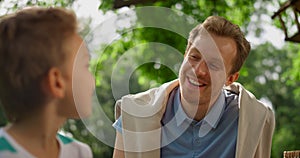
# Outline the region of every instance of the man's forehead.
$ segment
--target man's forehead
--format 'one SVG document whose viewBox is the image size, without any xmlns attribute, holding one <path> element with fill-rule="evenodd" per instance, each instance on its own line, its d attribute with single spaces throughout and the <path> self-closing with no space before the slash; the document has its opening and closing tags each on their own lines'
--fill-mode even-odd
<svg viewBox="0 0 300 158">
<path fill-rule="evenodd" d="M 191 50 L 196 51 L 206 58 L 213 59 L 222 60 L 222 57 L 218 47 L 217 46 L 214 40 L 211 35 L 208 32 L 204 31 L 200 31 L 197 36 L 193 39 L 189 41 L 190 45 L 191 45 L 190 48 Z"/>
</svg>

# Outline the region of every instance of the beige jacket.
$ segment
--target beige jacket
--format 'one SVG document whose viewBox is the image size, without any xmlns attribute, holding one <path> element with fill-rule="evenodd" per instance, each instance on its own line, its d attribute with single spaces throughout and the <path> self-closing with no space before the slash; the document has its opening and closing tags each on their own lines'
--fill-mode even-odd
<svg viewBox="0 0 300 158">
<path fill-rule="evenodd" d="M 118 118 L 121 114 L 122 118 L 122 122 L 123 130 L 122 134 L 124 145 L 125 154 L 126 158 L 160 158 L 161 126 L 161 120 L 165 111 L 170 92 L 179 85 L 177 80 L 164 84 L 158 88 L 151 89 L 145 92 L 132 95 L 123 96 L 121 100 L 117 101 L 115 109 L 116 110 L 115 117 Z M 239 115 L 238 132 L 236 150 L 236 158 L 266 158 L 270 157 L 273 132 L 275 127 L 275 118 L 273 110 L 269 107 L 258 101 L 255 96 L 246 90 L 238 83 L 234 83 L 229 87 L 225 88 L 239 94 Z"/>
</svg>

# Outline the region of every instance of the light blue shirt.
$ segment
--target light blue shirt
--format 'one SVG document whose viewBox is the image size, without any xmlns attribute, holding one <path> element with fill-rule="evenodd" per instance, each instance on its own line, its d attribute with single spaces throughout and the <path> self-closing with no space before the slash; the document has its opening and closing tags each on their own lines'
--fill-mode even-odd
<svg viewBox="0 0 300 158">
<path fill-rule="evenodd" d="M 238 119 L 238 97 L 237 95 L 224 90 L 203 120 L 197 122 L 187 116 L 182 107 L 180 100 L 180 92 L 178 87 L 170 94 L 165 113 L 161 122 L 162 126 L 161 157 L 164 158 L 231 158 L 235 157 L 235 150 L 237 137 Z M 122 121 L 120 116 L 113 125 L 118 131 L 122 133 Z"/>
<path fill-rule="evenodd" d="M 237 137 L 238 119 L 238 96 L 227 91 L 223 91 L 204 119 L 198 122 L 188 117 L 182 107 L 180 100 L 179 88 L 170 95 L 170 97 L 165 114 L 162 120 L 162 140 L 161 157 L 166 158 L 235 158 L 235 150 Z"/>
</svg>

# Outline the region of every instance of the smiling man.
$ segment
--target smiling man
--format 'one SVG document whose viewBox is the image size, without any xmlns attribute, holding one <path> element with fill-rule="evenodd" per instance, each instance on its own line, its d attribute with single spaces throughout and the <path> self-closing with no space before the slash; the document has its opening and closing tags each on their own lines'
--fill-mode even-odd
<svg viewBox="0 0 300 158">
<path fill-rule="evenodd" d="M 242 85 L 236 82 L 239 76 L 239 72 L 250 51 L 250 44 L 246 39 L 238 26 L 221 17 L 215 16 L 210 16 L 203 23 L 195 27 L 190 33 L 188 44 L 180 70 L 179 75 L 179 79 L 162 85 L 162 86 L 138 94 L 125 96 L 116 103 L 116 121 L 113 126 L 116 128 L 117 132 L 114 157 L 131 157 L 153 158 L 157 157 L 170 158 L 213 158 L 218 157 L 227 158 L 254 158 L 252 157 L 263 158 L 270 157 L 272 137 L 275 124 L 274 113 L 271 108 L 258 101 L 251 93 L 244 89 Z"/>
</svg>

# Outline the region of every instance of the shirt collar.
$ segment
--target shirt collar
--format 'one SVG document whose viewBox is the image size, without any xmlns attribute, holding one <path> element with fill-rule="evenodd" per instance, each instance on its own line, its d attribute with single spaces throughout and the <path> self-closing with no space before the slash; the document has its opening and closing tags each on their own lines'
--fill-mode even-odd
<svg viewBox="0 0 300 158">
<path fill-rule="evenodd" d="M 182 105 L 180 99 L 180 89 L 179 87 L 176 91 L 174 98 L 174 107 L 175 117 L 177 125 L 178 126 L 182 124 L 185 120 L 192 121 L 192 119 L 188 117 L 182 108 Z"/>
<path fill-rule="evenodd" d="M 207 115 L 206 115 L 204 119 L 211 127 L 216 128 L 220 120 L 222 115 L 225 108 L 225 96 L 223 91 L 221 91 L 221 93 L 216 102 L 212 106 L 210 110 Z"/>
<path fill-rule="evenodd" d="M 219 122 L 225 107 L 225 97 L 223 89 L 220 95 L 216 101 L 215 104 L 213 104 L 210 110 L 203 120 L 203 122 L 205 122 L 209 124 L 212 128 L 216 128 Z M 181 125 L 186 119 L 189 122 L 194 122 L 194 120 L 188 117 L 184 111 L 180 100 L 180 88 L 178 88 L 176 93 L 174 97 L 174 109 L 177 126 Z"/>
</svg>

